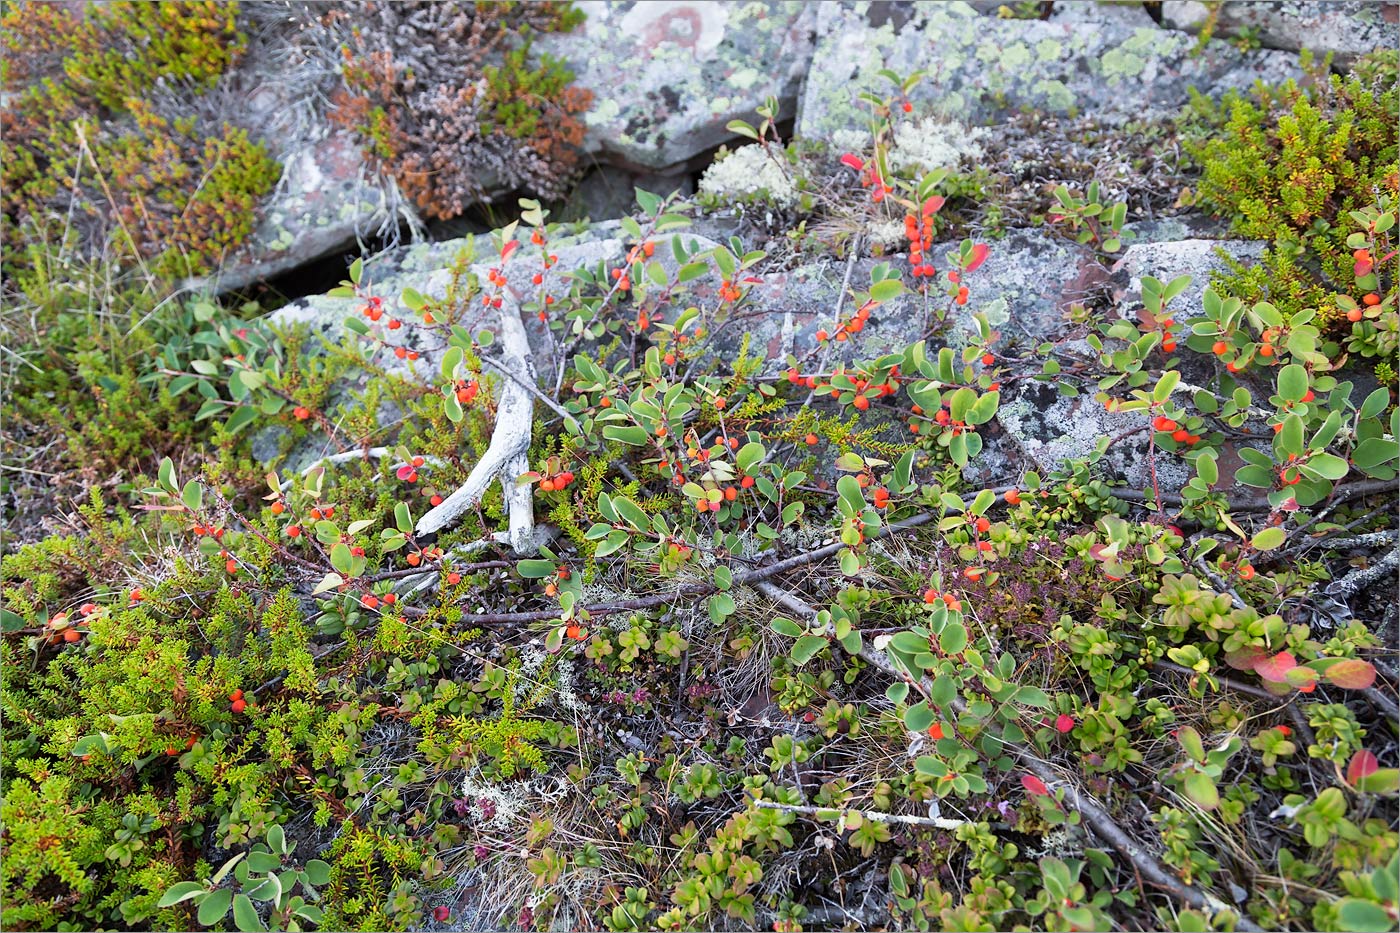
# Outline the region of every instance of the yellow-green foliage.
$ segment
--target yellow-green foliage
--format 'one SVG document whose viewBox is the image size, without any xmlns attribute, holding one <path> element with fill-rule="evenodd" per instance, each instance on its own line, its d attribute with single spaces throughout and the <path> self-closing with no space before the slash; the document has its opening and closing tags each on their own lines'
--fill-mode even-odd
<svg viewBox="0 0 1400 933">
<path fill-rule="evenodd" d="M 117 255 L 146 261 L 151 273 L 168 278 L 205 272 L 251 233 L 257 199 L 274 185 L 279 169 L 261 144 L 253 142 L 245 129 L 159 114 L 147 97 L 157 82 L 201 92 L 211 86 L 242 53 L 246 40 L 234 27 L 239 5 L 206 1 L 151 4 L 116 2 L 92 5 L 85 18 L 45 4 L 17 4 L 4 15 L 5 86 L 16 94 L 3 116 L 3 220 L 6 233 L 32 240 L 53 232 L 49 217 L 64 217 L 63 236 L 77 230 L 83 249 L 92 254 L 114 244 Z"/>
<path fill-rule="evenodd" d="M 1381 62 L 1369 80 L 1331 76 L 1306 89 L 1291 81 L 1275 89 L 1257 87 L 1252 97 L 1228 95 L 1211 117 L 1224 122 L 1219 131 L 1193 148 L 1203 172 L 1199 187 L 1200 200 L 1219 213 L 1231 217 L 1235 232 L 1274 244 L 1262 262 L 1250 272 L 1239 268 L 1216 284 L 1230 294 L 1252 301 L 1266 297 L 1287 314 L 1308 307 L 1320 309 L 1324 321 L 1336 320 L 1339 314 L 1331 297 L 1335 292 L 1352 292 L 1351 253 L 1345 242 L 1351 228 L 1345 213 L 1376 204 L 1379 194 L 1400 192 L 1400 170 L 1397 166 L 1397 120 L 1400 110 L 1395 71 Z M 1197 108 L 1210 114 L 1211 106 L 1197 97 Z"/>
</svg>

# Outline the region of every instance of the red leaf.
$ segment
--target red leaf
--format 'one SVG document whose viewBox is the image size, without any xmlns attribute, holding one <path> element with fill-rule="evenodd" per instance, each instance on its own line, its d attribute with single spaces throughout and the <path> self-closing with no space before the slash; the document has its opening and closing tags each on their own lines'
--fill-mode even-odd
<svg viewBox="0 0 1400 933">
<path fill-rule="evenodd" d="M 1275 683 L 1286 683 L 1286 673 L 1297 666 L 1297 661 L 1289 652 L 1284 651 L 1258 662 L 1254 668 L 1255 672 L 1265 680 Z"/>
<path fill-rule="evenodd" d="M 1056 718 L 1055 727 L 1058 732 L 1063 734 L 1071 731 L 1075 726 L 1075 720 L 1070 716 L 1066 714 L 1061 714 Z"/>
<path fill-rule="evenodd" d="M 511 240 L 504 245 L 501 251 L 501 258 L 503 262 L 509 258 L 509 257 L 520 245 L 519 241 Z"/>
<path fill-rule="evenodd" d="M 965 271 L 970 272 L 978 268 L 985 261 L 989 254 L 989 247 L 984 243 L 980 243 L 973 246 L 971 256 L 968 263 L 965 267 Z"/>
<path fill-rule="evenodd" d="M 945 203 L 945 198 L 939 195 L 935 195 L 928 198 L 922 205 L 922 214 L 933 214 L 940 210 Z"/>
<path fill-rule="evenodd" d="M 1046 784 L 1040 779 L 1034 775 L 1026 774 L 1021 777 L 1021 782 L 1024 789 L 1030 794 L 1036 796 L 1049 796 L 1049 790 Z"/>
<path fill-rule="evenodd" d="M 1377 671 L 1371 663 L 1358 659 L 1345 659 L 1327 667 L 1322 676 L 1330 682 L 1345 689 L 1362 690 L 1371 686 L 1375 682 Z"/>
<path fill-rule="evenodd" d="M 853 154 L 847 153 L 840 158 L 841 163 L 857 171 L 864 169 L 864 162 L 858 157 Z"/>
<path fill-rule="evenodd" d="M 1379 767 L 1379 763 L 1375 755 L 1367 749 L 1362 749 L 1354 754 L 1348 766 L 1347 773 L 1347 779 L 1349 783 L 1354 785 L 1359 781 L 1376 772 Z"/>
<path fill-rule="evenodd" d="M 1263 649 L 1253 646 L 1248 646 L 1225 654 L 1226 663 L 1235 670 L 1246 671 L 1254 670 L 1256 665 L 1267 657 L 1267 653 Z"/>
</svg>

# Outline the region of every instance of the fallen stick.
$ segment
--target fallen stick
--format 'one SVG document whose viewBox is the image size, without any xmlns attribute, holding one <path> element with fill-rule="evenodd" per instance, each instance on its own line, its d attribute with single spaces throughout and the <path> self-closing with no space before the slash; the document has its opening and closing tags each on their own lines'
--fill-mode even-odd
<svg viewBox="0 0 1400 933">
<path fill-rule="evenodd" d="M 969 825 L 971 821 L 943 818 L 923 817 L 912 815 L 893 814 L 842 807 L 825 808 L 812 806 L 784 804 L 772 801 L 760 800 L 753 803 L 758 808 L 784 811 L 802 815 L 818 817 L 830 814 L 839 814 L 854 813 L 869 821 L 933 827 L 938 829 L 953 830 L 965 825 Z"/>
<path fill-rule="evenodd" d="M 500 312 L 500 342 L 503 356 L 498 365 L 508 378 L 503 379 L 495 426 L 487 449 L 461 486 L 419 519 L 414 532 L 419 536 L 433 534 L 454 525 L 464 513 L 477 505 L 493 481 L 500 481 L 509 518 L 509 528 L 503 539 L 517 554 L 528 556 L 537 552 L 533 506 L 533 484 L 517 484 L 518 477 L 529 470 L 528 451 L 532 439 L 533 397 L 529 387 L 534 385 L 536 376 L 528 335 L 522 322 L 517 301 L 506 291 Z"/>
</svg>

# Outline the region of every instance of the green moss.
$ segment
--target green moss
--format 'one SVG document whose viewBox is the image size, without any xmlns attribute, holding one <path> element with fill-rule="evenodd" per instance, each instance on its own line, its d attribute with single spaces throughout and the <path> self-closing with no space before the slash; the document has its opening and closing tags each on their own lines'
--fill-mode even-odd
<svg viewBox="0 0 1400 933">
<path fill-rule="evenodd" d="M 263 146 L 241 129 L 204 123 L 192 117 L 172 119 L 157 112 L 147 98 L 155 85 L 184 86 L 197 93 L 207 90 L 241 56 L 246 40 L 234 27 L 239 5 L 204 2 L 148 4 L 121 2 L 93 5 L 84 19 L 38 4 L 16 4 L 4 16 L 7 85 L 20 88 L 4 116 L 5 141 L 0 147 L 4 186 L 3 221 L 6 234 L 27 242 L 77 232 L 73 243 L 91 256 L 107 251 L 123 260 L 139 262 L 147 273 L 166 280 L 206 272 L 252 233 L 256 203 L 275 183 L 280 171 Z M 29 273 L 21 255 L 7 259 L 7 273 Z M 67 217 L 57 230 L 43 222 L 49 216 Z"/>
<path fill-rule="evenodd" d="M 1275 89 L 1257 87 L 1251 96 L 1228 95 L 1217 107 L 1197 96 L 1195 109 L 1217 128 L 1191 151 L 1202 167 L 1199 199 L 1214 212 L 1231 218 L 1234 232 L 1273 244 L 1259 265 L 1250 271 L 1237 267 L 1217 280 L 1217 289 L 1251 302 L 1267 298 L 1287 314 L 1306 308 L 1318 308 L 1323 325 L 1336 323 L 1341 318 L 1332 295 L 1353 292 L 1352 251 L 1345 242 L 1352 229 L 1347 213 L 1376 205 L 1382 195 L 1400 192 L 1396 123 L 1400 108 L 1394 70 L 1379 59 L 1361 70 L 1371 78 L 1329 76 L 1306 89 L 1291 81 Z"/>
</svg>

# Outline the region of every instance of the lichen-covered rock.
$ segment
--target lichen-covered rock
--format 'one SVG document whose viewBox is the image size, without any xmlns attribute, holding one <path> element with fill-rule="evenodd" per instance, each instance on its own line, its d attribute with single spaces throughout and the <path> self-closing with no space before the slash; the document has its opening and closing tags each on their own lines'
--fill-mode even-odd
<svg viewBox="0 0 1400 933">
<path fill-rule="evenodd" d="M 1215 36 L 1249 36 L 1267 48 L 1294 51 L 1308 49 L 1318 53 L 1334 53 L 1336 63 L 1346 65 L 1369 52 L 1400 47 L 1400 4 L 1391 0 L 1284 0 L 1280 2 L 1257 2 L 1253 0 L 1224 0 L 1219 7 L 1213 30 Z M 1167 0 L 1162 5 L 1162 23 L 1172 28 L 1198 33 L 1211 22 L 1211 5 L 1195 0 Z"/>
<path fill-rule="evenodd" d="M 210 285 L 220 292 L 232 291 L 297 268 L 395 227 L 401 218 L 396 216 L 392 182 L 373 181 L 358 144 L 343 132 L 334 132 L 319 140 L 308 140 L 286 157 L 281 182 L 262 208 L 260 221 L 239 255 L 226 262 Z M 398 204 L 398 208 L 408 213 L 407 205 Z M 407 213 L 406 218 L 416 223 L 414 215 Z"/>
<path fill-rule="evenodd" d="M 606 161 L 637 169 L 663 169 L 680 166 L 734 137 L 725 127 L 732 119 L 754 119 L 754 111 L 769 95 L 778 99 L 784 117 L 794 113 L 797 92 L 812 55 L 815 7 L 795 0 L 750 0 L 743 2 L 689 2 L 685 0 L 583 0 L 577 4 L 588 18 L 573 33 L 540 37 L 537 49 L 567 59 L 579 85 L 593 91 L 594 103 L 585 120 L 589 131 L 585 145 Z"/>
<path fill-rule="evenodd" d="M 1132 316 L 1141 305 L 1141 281 L 1144 276 L 1152 276 L 1166 283 L 1182 275 L 1191 275 L 1191 285 L 1174 300 L 1173 307 L 1195 313 L 1199 311 L 1203 294 L 1213 275 L 1230 269 L 1226 257 L 1247 264 L 1258 260 L 1267 244 L 1259 241 L 1190 239 L 1181 241 L 1136 243 L 1125 248 L 1121 257 L 1111 271 L 1116 304 L 1124 316 Z"/>
<path fill-rule="evenodd" d="M 817 48 L 799 108 L 797 134 L 808 139 L 831 141 L 833 134 L 866 123 L 866 108 L 857 97 L 864 90 L 888 97 L 898 90 L 877 72 L 886 68 L 904 76 L 922 68 L 926 76 L 910 94 L 918 111 L 932 110 L 981 124 L 1026 107 L 1059 114 L 1086 113 L 1117 123 L 1175 112 L 1189 100 L 1188 88 L 1247 88 L 1259 79 L 1273 84 L 1298 73 L 1294 57 L 1278 51 L 1243 51 L 1228 42 L 1212 41 L 1197 55 L 1195 38 L 1105 11 L 1083 10 L 1074 15 L 1044 21 L 988 18 L 961 1 L 912 3 L 907 21 L 879 17 L 881 24 L 872 26 L 872 4 L 850 1 L 822 4 L 817 12 Z"/>
</svg>

